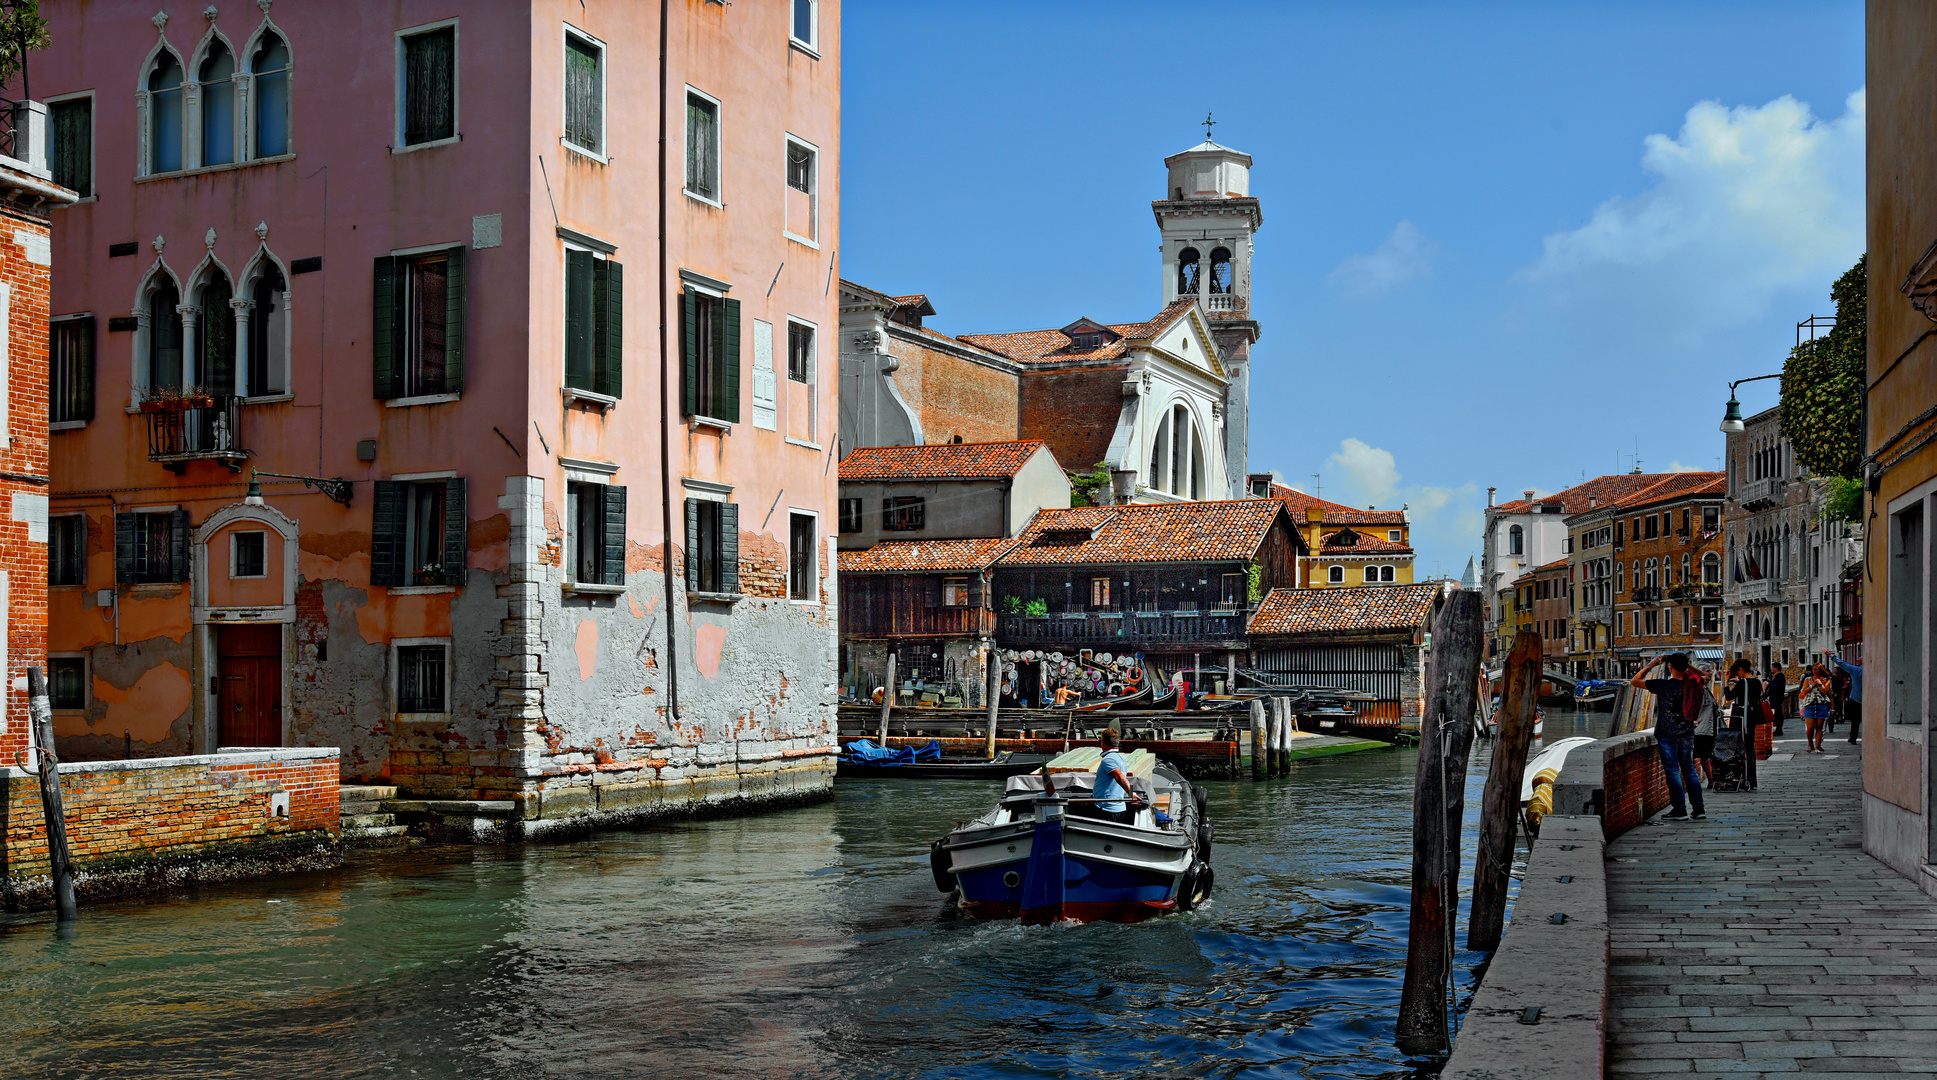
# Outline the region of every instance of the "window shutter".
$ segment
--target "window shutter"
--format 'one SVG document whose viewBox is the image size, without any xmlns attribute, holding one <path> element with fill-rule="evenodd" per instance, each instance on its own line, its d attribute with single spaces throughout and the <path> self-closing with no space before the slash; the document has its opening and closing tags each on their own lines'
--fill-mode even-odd
<svg viewBox="0 0 1937 1080">
<path fill-rule="evenodd" d="M 130 513 L 116 513 L 114 517 L 115 539 L 115 581 L 120 584 L 130 584 L 135 582 L 135 532 L 137 525 L 137 515 Z"/>
<path fill-rule="evenodd" d="M 721 314 L 718 331 L 720 340 L 719 358 L 720 366 L 716 405 L 713 416 L 736 423 L 740 421 L 741 350 L 740 345 L 740 301 L 724 298 L 719 301 Z"/>
<path fill-rule="evenodd" d="M 605 486 L 605 504 L 603 549 L 602 553 L 601 582 L 610 585 L 625 585 L 625 565 L 627 526 L 626 520 L 627 490 L 623 485 Z"/>
<path fill-rule="evenodd" d="M 170 516 L 170 558 L 175 582 L 186 582 L 190 580 L 190 516 L 187 510 L 174 510 Z"/>
<path fill-rule="evenodd" d="M 698 298 L 695 292 L 689 289 L 681 293 L 682 320 L 681 351 L 682 414 L 690 416 L 699 414 L 699 395 L 697 381 L 698 351 Z"/>
<path fill-rule="evenodd" d="M 725 503 L 720 505 L 720 588 L 723 593 L 739 593 L 738 572 L 738 504 Z"/>
<path fill-rule="evenodd" d="M 464 324 L 466 285 L 466 253 L 464 247 L 450 248 L 447 269 L 445 340 L 445 388 L 448 393 L 461 393 L 464 389 Z"/>
<path fill-rule="evenodd" d="M 685 499 L 685 571 L 686 585 L 689 592 L 698 591 L 698 546 L 699 542 L 698 527 L 698 499 Z"/>
<path fill-rule="evenodd" d="M 443 546 L 443 562 L 447 583 L 462 586 L 466 583 L 463 571 L 468 565 L 468 516 L 466 480 L 460 476 L 445 481 L 445 512 Z"/>
<path fill-rule="evenodd" d="M 593 262 L 593 291 L 595 322 L 593 361 L 597 369 L 596 391 L 615 398 L 622 397 L 623 374 L 622 365 L 623 293 L 622 287 L 623 269 L 622 264 L 609 260 L 598 260 Z"/>
<path fill-rule="evenodd" d="M 72 321 L 74 340 L 80 355 L 75 358 L 70 369 L 74 380 L 74 414 L 66 418 L 72 420 L 90 421 L 94 418 L 95 406 L 96 325 L 93 315 Z"/>
<path fill-rule="evenodd" d="M 982 606 L 984 601 L 984 589 L 985 585 L 983 577 L 980 573 L 975 573 L 969 578 L 968 606 L 978 608 Z"/>
<path fill-rule="evenodd" d="M 565 262 L 565 382 L 568 387 L 598 391 L 594 372 L 593 349 L 594 320 L 592 316 L 593 258 L 590 251 L 567 250 Z"/>
<path fill-rule="evenodd" d="M 370 576 L 372 585 L 393 587 L 407 584 L 405 566 L 405 533 L 406 521 L 404 484 L 396 481 L 377 481 L 374 485 Z"/>
<path fill-rule="evenodd" d="M 372 353 L 373 357 L 373 392 L 376 399 L 389 399 L 402 396 L 402 374 L 400 350 L 397 338 L 402 260 L 394 256 L 380 256 L 374 262 Z"/>
</svg>

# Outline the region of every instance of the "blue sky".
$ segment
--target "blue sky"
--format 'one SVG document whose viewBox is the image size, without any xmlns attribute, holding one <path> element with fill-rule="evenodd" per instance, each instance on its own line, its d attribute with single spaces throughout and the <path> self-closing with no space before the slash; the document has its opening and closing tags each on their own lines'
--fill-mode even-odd
<svg viewBox="0 0 1937 1080">
<path fill-rule="evenodd" d="M 1251 464 L 1341 502 L 1411 507 L 1420 574 L 1458 574 L 1477 546 L 1485 489 L 1549 491 L 1641 461 L 1645 469 L 1717 468 L 1727 380 L 1777 371 L 1804 316 L 1831 313 L 1828 286 L 1863 250 L 1862 4 L 1854 2 L 1542 4 L 924 2 L 849 0 L 843 5 L 842 275 L 889 293 L 928 292 L 945 333 L 1061 326 L 1082 314 L 1113 322 L 1146 318 L 1159 304 L 1157 233 L 1148 204 L 1164 190 L 1163 157 L 1198 142 L 1206 110 L 1217 114 L 1216 139 L 1253 155 L 1252 193 L 1262 201 L 1252 305 L 1263 335 L 1254 352 Z M 1774 381 L 1742 388 L 1746 411 L 1775 404 Z"/>
</svg>

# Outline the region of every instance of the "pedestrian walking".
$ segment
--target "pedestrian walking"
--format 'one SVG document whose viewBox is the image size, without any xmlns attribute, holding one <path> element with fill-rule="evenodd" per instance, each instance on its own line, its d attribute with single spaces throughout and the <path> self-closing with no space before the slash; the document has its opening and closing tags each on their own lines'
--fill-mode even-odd
<svg viewBox="0 0 1937 1080">
<path fill-rule="evenodd" d="M 1773 736 L 1779 738 L 1784 736 L 1784 722 L 1786 718 L 1786 696 L 1787 682 L 1785 673 L 1780 666 L 1772 662 L 1769 666 L 1765 688 L 1766 698 L 1770 703 L 1773 713 Z"/>
<path fill-rule="evenodd" d="M 1824 661 L 1830 676 L 1830 710 L 1826 726 L 1828 732 L 1834 735 L 1837 723 L 1845 716 L 1844 704 L 1848 693 L 1850 679 L 1840 669 L 1829 663 L 1834 655 L 1826 652 L 1824 656 Z"/>
<path fill-rule="evenodd" d="M 1654 732 L 1664 766 L 1671 804 L 1667 818 L 1673 820 L 1706 819 L 1702 781 L 1692 759 L 1693 728 L 1704 694 L 1701 676 L 1691 668 L 1686 653 L 1675 652 L 1655 657 L 1629 680 L 1632 687 L 1647 690 L 1654 695 L 1656 718 Z M 1669 667 L 1668 678 L 1650 679 L 1648 674 L 1664 662 Z"/>
<path fill-rule="evenodd" d="M 1823 727 L 1830 714 L 1830 679 L 1827 669 L 1820 663 L 1812 664 L 1799 690 L 1805 727 L 1806 752 L 1822 752 Z"/>
<path fill-rule="evenodd" d="M 1729 729 L 1741 731 L 1744 744 L 1745 778 L 1748 789 L 1753 792 L 1758 787 L 1757 772 L 1756 728 L 1764 723 L 1763 684 L 1756 676 L 1753 664 L 1745 658 L 1740 658 L 1731 665 L 1720 691 L 1724 706 L 1724 723 Z"/>
<path fill-rule="evenodd" d="M 1850 729 L 1847 741 L 1852 744 L 1859 743 L 1862 718 L 1862 662 L 1860 658 L 1855 664 L 1851 664 L 1832 654 L 1831 659 L 1837 666 L 1839 670 L 1849 681 L 1849 687 L 1844 704 L 1850 724 Z"/>
<path fill-rule="evenodd" d="M 1692 757 L 1708 788 L 1713 789 L 1715 782 L 1715 762 L 1717 738 L 1717 710 L 1712 703 L 1708 703 L 1696 713 L 1692 731 Z"/>
</svg>

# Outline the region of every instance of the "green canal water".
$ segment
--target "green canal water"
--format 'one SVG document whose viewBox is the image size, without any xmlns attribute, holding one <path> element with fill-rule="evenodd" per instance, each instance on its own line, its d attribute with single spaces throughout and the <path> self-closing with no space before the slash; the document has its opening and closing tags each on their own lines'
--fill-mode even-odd
<svg viewBox="0 0 1937 1080">
<path fill-rule="evenodd" d="M 1429 1072 L 1391 1047 L 1406 939 L 1413 750 L 1387 749 L 1301 761 L 1285 781 L 1209 784 L 1219 892 L 1203 910 L 1140 924 L 1028 928 L 959 918 L 931 885 L 927 842 L 986 807 L 994 785 L 967 781 L 840 781 L 832 802 L 769 816 L 606 833 L 571 844 L 357 853 L 340 872 L 200 889 L 159 900 L 87 907 L 72 938 L 59 938 L 45 917 L 12 916 L 0 924 L 0 1077 L 176 1078 L 334 1077 L 1414 1077 Z M 1488 744 L 1478 744 L 1470 771 L 1464 875 L 1468 881 Z M 1596 731 L 1606 714 L 1550 717 L 1547 739 Z M 1459 953 L 1460 995 L 1471 993 L 1474 953 Z"/>
</svg>

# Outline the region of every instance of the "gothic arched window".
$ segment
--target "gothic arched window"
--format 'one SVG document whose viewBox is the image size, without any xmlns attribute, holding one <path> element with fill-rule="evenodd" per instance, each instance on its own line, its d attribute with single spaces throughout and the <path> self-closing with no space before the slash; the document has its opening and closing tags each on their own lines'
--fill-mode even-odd
<svg viewBox="0 0 1937 1080">
<path fill-rule="evenodd" d="M 249 289 L 250 306 L 246 393 L 251 396 L 282 394 L 288 390 L 286 356 L 289 335 L 286 284 L 278 267 L 265 257 L 262 269 Z"/>
<path fill-rule="evenodd" d="M 1200 255 L 1196 248 L 1187 247 L 1180 252 L 1178 259 L 1178 292 L 1179 297 L 1199 295 L 1200 291 Z"/>
<path fill-rule="evenodd" d="M 148 172 L 155 173 L 177 171 L 183 167 L 183 68 L 178 58 L 172 53 L 164 51 L 155 61 L 147 80 L 149 119 L 149 151 Z"/>
<path fill-rule="evenodd" d="M 1227 248 L 1220 247 L 1213 250 L 1210 257 L 1209 292 L 1216 294 L 1229 294 L 1233 292 L 1233 273 L 1231 252 Z"/>
<path fill-rule="evenodd" d="M 253 156 L 258 158 L 282 155 L 289 151 L 291 55 L 287 44 L 274 32 L 264 32 L 249 63 L 255 87 L 252 97 L 253 125 Z"/>
<path fill-rule="evenodd" d="M 151 394 L 158 390 L 181 390 L 183 377 L 183 341 L 179 291 L 172 281 L 162 276 L 149 294 L 148 312 L 149 316 L 146 385 Z"/>
<path fill-rule="evenodd" d="M 194 381 L 210 393 L 221 396 L 233 395 L 236 390 L 236 325 L 233 289 L 227 277 L 219 270 L 211 270 L 199 291 L 196 341 L 198 354 Z"/>
<path fill-rule="evenodd" d="M 206 166 L 226 164 L 236 161 L 236 89 L 234 79 L 236 65 L 234 56 L 223 43 L 211 42 L 209 53 L 200 66 L 196 81 L 201 84 L 201 165 Z"/>
</svg>

